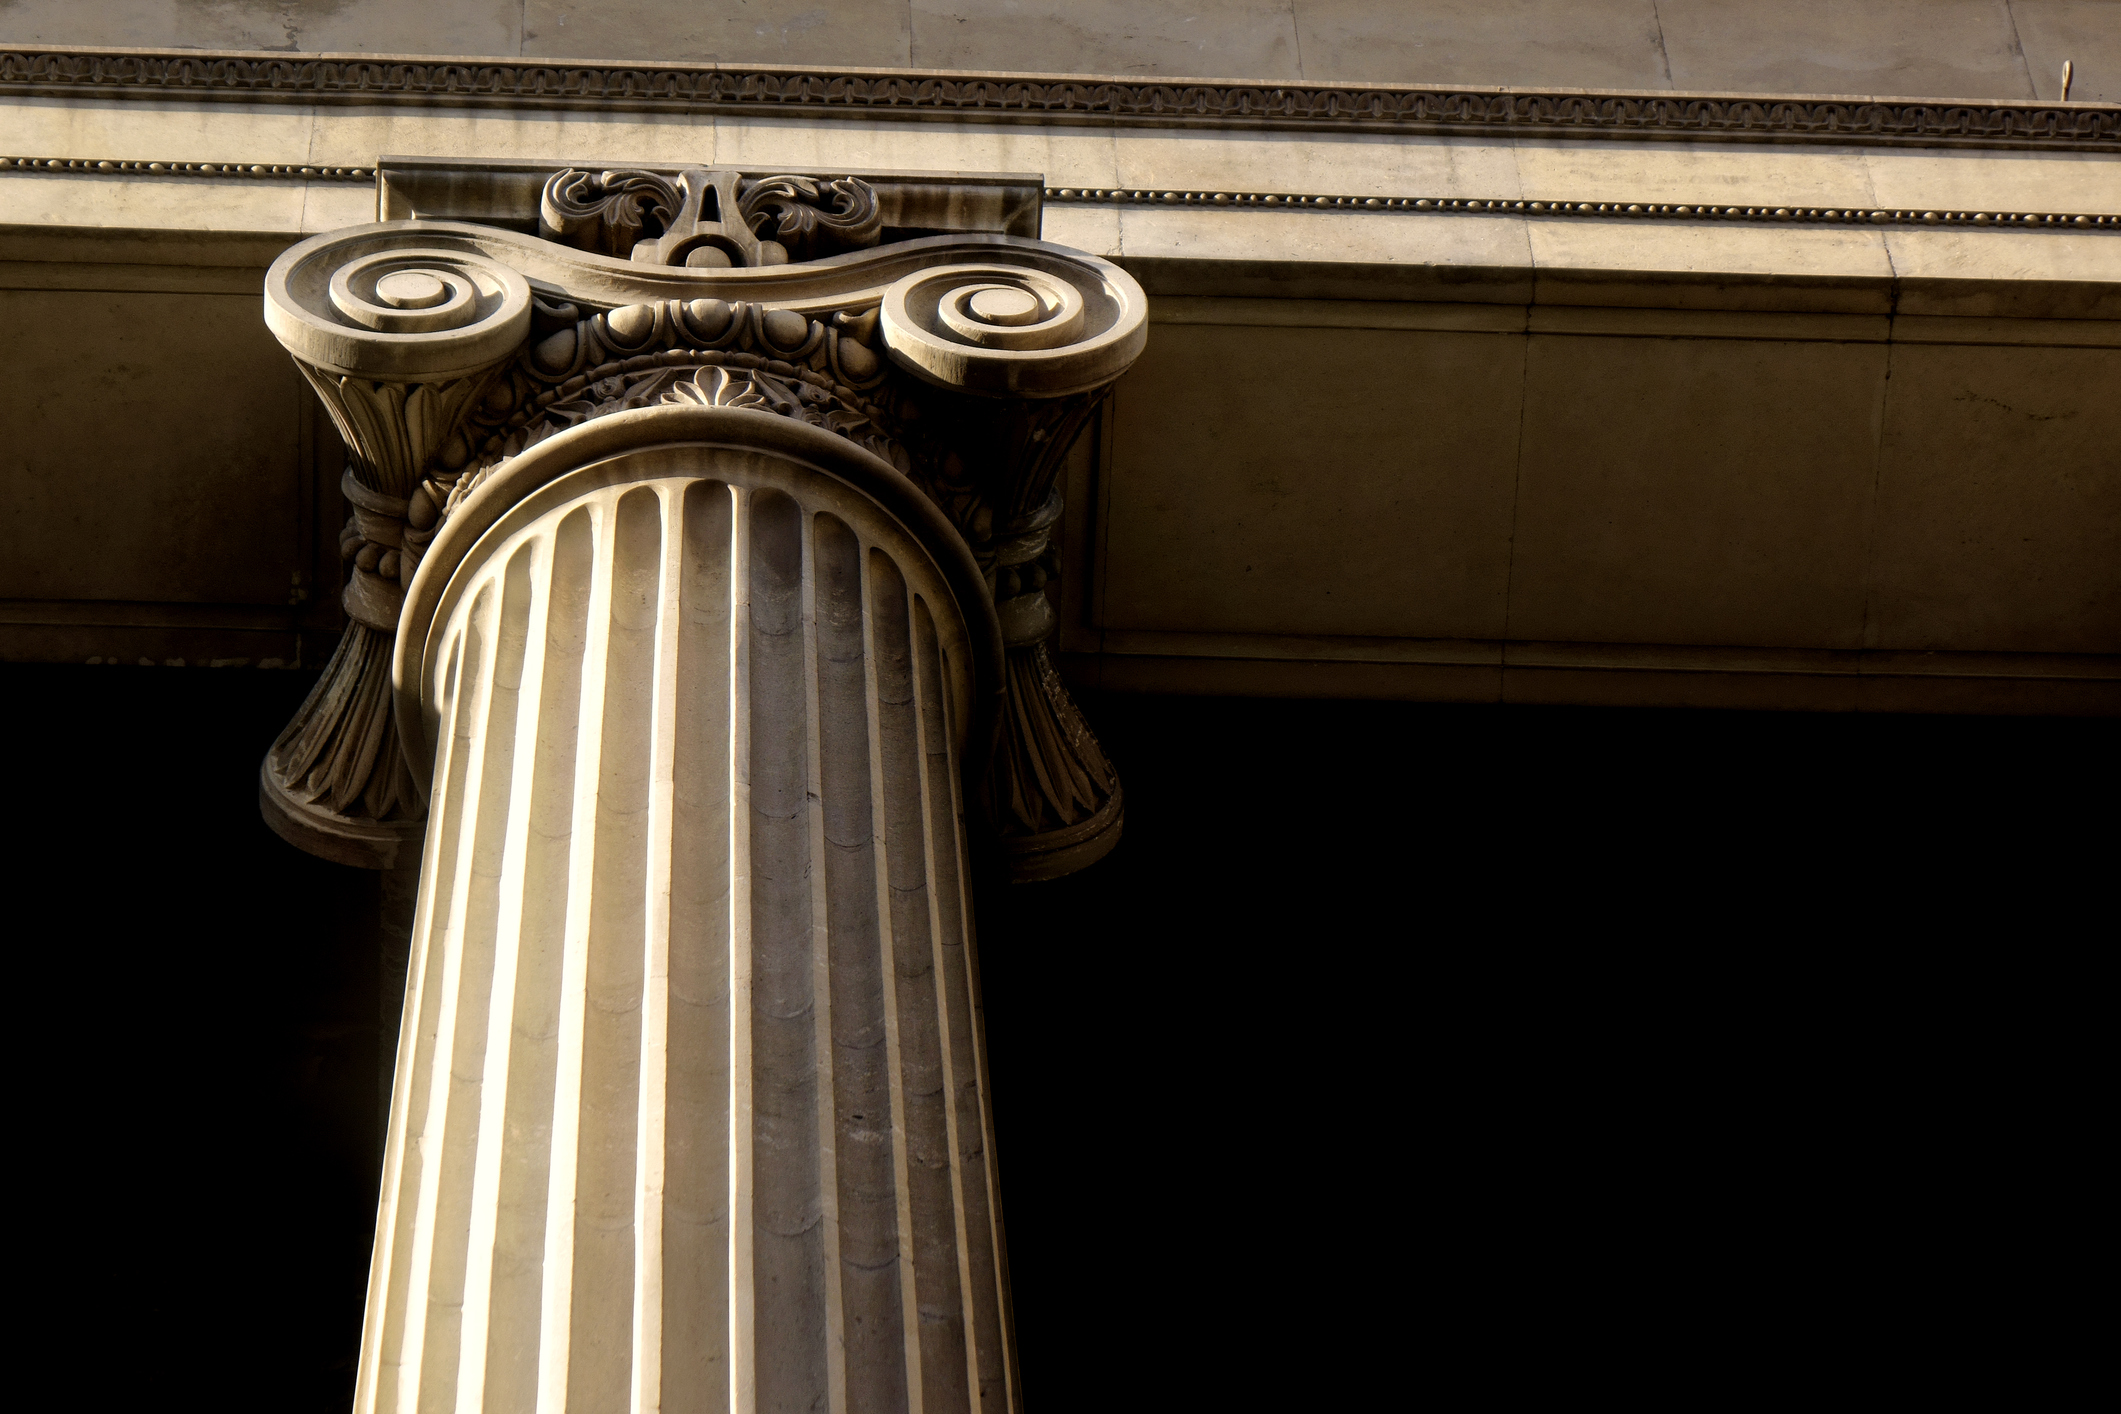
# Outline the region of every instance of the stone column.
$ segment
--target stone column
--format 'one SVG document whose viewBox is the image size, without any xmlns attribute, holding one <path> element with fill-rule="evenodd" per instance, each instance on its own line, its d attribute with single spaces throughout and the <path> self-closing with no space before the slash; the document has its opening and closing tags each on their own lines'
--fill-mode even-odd
<svg viewBox="0 0 2121 1414">
<path fill-rule="evenodd" d="M 1146 309 L 1138 286 L 1104 261 L 1009 236 L 930 237 L 803 262 L 681 269 L 469 225 L 413 221 L 354 228 L 295 246 L 268 273 L 268 317 L 377 475 L 350 487 L 363 541 L 401 546 L 395 560 L 359 551 L 349 608 L 373 608 L 375 633 L 300 731 L 305 760 L 368 762 L 368 743 L 395 744 L 422 852 L 358 1387 L 359 1411 L 1014 1411 L 1018 1409 L 967 883 L 966 790 L 1016 763 L 1012 801 L 1047 788 L 1065 690 L 1014 670 L 1052 623 L 1026 571 L 1051 534 L 1053 470 L 1092 404 L 1141 350 Z M 984 824 L 1050 872 L 1107 848 L 1118 827 L 1115 781 L 1106 796 L 1063 799 L 1091 828 L 1056 841 L 1050 811 Z M 343 807 L 302 794 L 339 775 L 273 759 L 267 804 L 334 849 L 349 835 Z M 859 183 L 774 178 L 751 189 L 761 202 L 832 199 L 861 238 Z M 629 213 L 633 177 L 607 172 L 601 223 Z M 563 171 L 547 190 L 587 190 Z"/>
<path fill-rule="evenodd" d="M 999 639 L 974 563 L 934 513 L 875 498 L 888 470 L 832 435 L 751 411 L 662 408 L 617 415 L 542 444 L 449 525 L 408 611 L 400 667 L 434 753 L 430 813 L 357 1407 L 363 1410 L 1002 1410 L 1014 1407 L 969 917 L 958 764 Z"/>
</svg>

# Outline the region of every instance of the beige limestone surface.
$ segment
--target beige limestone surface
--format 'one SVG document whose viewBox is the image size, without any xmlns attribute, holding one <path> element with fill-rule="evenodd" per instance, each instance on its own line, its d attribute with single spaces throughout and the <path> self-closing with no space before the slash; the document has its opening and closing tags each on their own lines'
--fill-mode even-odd
<svg viewBox="0 0 2121 1414">
<path fill-rule="evenodd" d="M 1510 638 L 1846 648 L 1861 647 L 1866 508 L 1872 481 L 1888 350 L 1879 344 L 1540 335 L 1529 340 L 1510 577 Z"/>
<path fill-rule="evenodd" d="M 35 98 L 6 103 L 0 156 L 59 159 L 362 166 L 390 155 L 624 163 L 731 163 L 883 170 L 1036 171 L 1054 188 L 1248 192 L 1393 198 L 1758 204 L 2121 214 L 2121 160 L 2100 154 L 1720 143 L 1606 141 L 1100 127 L 1086 122 L 1031 125 L 804 119 L 722 115 L 458 108 L 383 104 L 361 107 Z M 105 221 L 84 204 L 85 224 L 187 224 L 189 215 Z"/>
<path fill-rule="evenodd" d="M 2121 635 L 2121 414 L 2111 390 L 2121 387 L 2121 349 L 1895 345 L 1891 356 L 1892 389 L 1880 442 L 1866 646 L 1971 651 L 2025 647 L 2053 653 L 2113 653 Z"/>
<path fill-rule="evenodd" d="M 678 0 L 291 0 L 272 5 L 198 4 L 177 0 L 12 0 L 0 5 L 0 44 L 126 46 L 648 60 L 1322 81 L 2055 99 L 2063 60 L 2075 63 L 2074 100 L 2121 99 L 2121 23 L 2113 0 L 1777 0 L 1429 0 L 1417 6 L 1388 0 L 890 0 L 749 0 L 714 7 Z"/>
<path fill-rule="evenodd" d="M 1102 557 L 1103 622 L 1111 627 L 1409 637 L 1499 638 L 1504 635 L 1515 446 L 1525 384 L 1523 339 L 1459 332 L 1180 324 L 1158 327 L 1143 363 L 1123 383 L 1109 416 L 1113 428 Z"/>
<path fill-rule="evenodd" d="M 0 427 L 6 428 L 0 472 L 9 492 L 0 516 L 0 599 L 106 600 L 285 605 L 311 564 L 297 530 L 306 497 L 307 396 L 294 369 L 259 322 L 255 295 L 0 289 Z M 213 374 L 210 394 L 186 366 Z"/>
<path fill-rule="evenodd" d="M 1074 542 L 1087 585 L 1071 588 L 1066 643 L 1084 677 L 1112 688 L 1895 710 L 2113 710 L 2121 647 L 2121 404 L 2121 322 L 1573 307 L 1465 305 L 1164 298 L 1146 355 L 1115 393 L 1101 462 L 1078 471 L 1072 495 L 1098 517 Z"/>
</svg>

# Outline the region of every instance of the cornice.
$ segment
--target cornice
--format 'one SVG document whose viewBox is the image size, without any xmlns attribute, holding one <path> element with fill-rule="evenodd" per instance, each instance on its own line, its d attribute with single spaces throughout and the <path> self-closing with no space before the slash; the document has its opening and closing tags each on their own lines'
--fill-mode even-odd
<svg viewBox="0 0 2121 1414">
<path fill-rule="evenodd" d="M 1715 141 L 2121 152 L 2121 107 L 2100 104 L 1892 97 L 1711 94 L 1458 86 L 1268 84 L 1228 80 L 892 70 L 362 55 L 69 48 L 0 50 L 0 93 L 19 96 L 677 112 L 867 120 L 892 119 L 1352 132 L 1436 136 Z"/>
<path fill-rule="evenodd" d="M 1048 205 L 1202 209 L 1223 212 L 1300 210 L 1306 213 L 1456 215 L 1505 215 L 1602 219 L 1629 218 L 1808 225 L 1950 227 L 2027 232 L 2121 232 L 2121 214 L 1940 209 L 1803 206 L 1755 200 L 1741 203 L 1685 204 L 1651 202 L 1448 198 L 1439 196 L 1375 196 L 1138 189 L 1097 189 L 1047 186 L 1042 193 Z M 373 182 L 375 168 L 268 164 L 167 162 L 0 156 L 0 172 L 68 174 L 77 176 Z"/>
</svg>

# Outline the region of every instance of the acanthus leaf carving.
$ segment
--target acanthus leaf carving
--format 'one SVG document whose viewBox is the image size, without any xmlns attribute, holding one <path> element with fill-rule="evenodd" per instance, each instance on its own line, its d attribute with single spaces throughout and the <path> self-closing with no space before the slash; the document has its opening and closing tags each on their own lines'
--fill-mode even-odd
<svg viewBox="0 0 2121 1414">
<path fill-rule="evenodd" d="M 673 178 L 646 169 L 561 170 L 547 180 L 540 194 L 539 236 L 598 254 L 643 263 L 703 269 L 772 266 L 873 247 L 882 235 L 882 208 L 873 187 L 855 177 L 824 178 L 790 175 L 746 180 L 731 168 L 684 168 Z"/>
<path fill-rule="evenodd" d="M 678 219 L 684 199 L 677 185 L 656 173 L 639 170 L 608 170 L 596 173 L 569 168 L 556 174 L 545 184 L 540 197 L 540 235 L 591 252 L 626 259 L 641 238 L 659 235 Z"/>
<path fill-rule="evenodd" d="M 532 294 L 520 273 L 475 253 L 343 234 L 314 238 L 285 253 L 267 274 L 266 318 L 329 413 L 347 448 L 349 465 L 341 487 L 351 513 L 339 541 L 348 572 L 340 600 L 351 621 L 321 678 L 260 766 L 260 797 L 266 818 L 283 836 L 312 853 L 365 867 L 390 867 L 423 831 L 424 791 L 410 769 L 393 716 L 390 663 L 405 592 L 436 524 L 438 508 L 420 485 L 423 468 L 467 459 L 459 428 L 531 328 Z"/>
<path fill-rule="evenodd" d="M 821 179 L 802 176 L 776 176 L 749 183 L 743 191 L 739 209 L 755 234 L 783 245 L 793 260 L 804 261 L 876 245 L 882 232 L 881 207 L 873 187 L 857 178 Z"/>
</svg>

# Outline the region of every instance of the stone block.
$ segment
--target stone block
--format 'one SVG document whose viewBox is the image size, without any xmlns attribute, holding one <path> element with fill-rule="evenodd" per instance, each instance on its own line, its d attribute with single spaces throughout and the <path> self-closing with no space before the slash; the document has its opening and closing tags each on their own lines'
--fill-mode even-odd
<svg viewBox="0 0 2121 1414">
<path fill-rule="evenodd" d="M 9 429 L 3 464 L 10 493 L 0 544 L 0 598 L 285 605 L 312 560 L 301 521 L 307 497 L 304 424 L 311 396 L 260 317 L 258 295 L 230 295 L 0 289 L 0 423 Z M 201 368 L 213 369 L 210 392 L 196 378 Z"/>
<path fill-rule="evenodd" d="M 705 115 L 565 112 L 530 109 L 446 109 L 380 106 L 324 109 L 319 111 L 310 150 L 302 161 L 340 165 L 371 165 L 386 155 L 493 159 L 526 158 L 552 161 L 556 167 L 569 162 L 631 164 L 712 162 L 715 120 Z"/>
<path fill-rule="evenodd" d="M 1988 318 L 2121 319 L 2121 239 L 2106 233 L 2011 232 L 1958 229 L 1895 228 L 1883 235 L 1900 289 L 1896 309 L 1904 314 Z"/>
<path fill-rule="evenodd" d="M 1974 151 L 1959 149 L 1903 150 L 1873 150 L 1863 155 L 1870 174 L 1871 204 L 1883 209 L 1948 210 L 1999 213 L 2121 213 L 2121 162 L 2082 154 Z M 2121 27 L 2121 6 L 2115 6 L 2116 25 Z"/>
<path fill-rule="evenodd" d="M 1534 335 L 1528 360 L 1509 605 L 1509 636 L 1526 639 L 1851 649 L 1862 645 L 1866 532 L 1886 371 L 1886 345 L 1703 339 L 1621 339 Z"/>
<path fill-rule="evenodd" d="M 1669 308 L 1783 310 L 1883 314 L 1891 309 L 1890 279 L 1893 273 L 1883 234 L 1866 228 L 1718 222 L 1648 222 L 1628 219 L 1536 218 L 1526 222 L 1541 304 L 1638 305 Z"/>
<path fill-rule="evenodd" d="M 127 177 L 106 179 L 84 174 L 7 174 L 7 223 L 11 225 L 285 233 L 299 232 L 302 228 L 307 183 L 297 180 L 236 179 L 220 181 L 190 177 Z"/>
<path fill-rule="evenodd" d="M 511 56 L 520 52 L 522 0 L 364 0 L 352 6 L 343 0 L 282 0 L 273 4 L 182 3 L 178 0 L 98 0 L 92 5 L 73 0 L 11 0 L 0 17 L 0 38 L 16 43 L 286 51 L 296 53 L 339 52 Z"/>
<path fill-rule="evenodd" d="M 2059 98 L 2062 64 L 2070 61 L 2074 70 L 2070 96 L 2071 102 L 2121 103 L 2121 8 L 2111 0 L 2012 0 L 2011 11 L 2035 95 L 2050 102 Z"/>
<path fill-rule="evenodd" d="M 2035 96 L 2006 0 L 1869 0 L 1857 6 L 1830 0 L 1783 0 L 1768 6 L 1753 0 L 1659 0 L 1658 11 L 1673 86 L 1677 90 L 2013 99 Z"/>
<path fill-rule="evenodd" d="M 703 5 L 687 0 L 523 0 L 521 53 L 526 57 L 756 63 L 761 65 L 810 64 L 892 67 L 911 63 L 906 8 L 902 0 L 839 0 L 828 6 L 813 0 L 749 0 L 739 5 Z"/>
<path fill-rule="evenodd" d="M 2086 392 L 2121 388 L 2121 349 L 2061 349 L 1896 344 L 1878 475 L 1877 524 L 1867 643 L 1883 648 L 2111 654 L 2121 647 L 2121 402 Z"/>
<path fill-rule="evenodd" d="M 1302 0 L 1295 13 L 1306 79 L 1315 82 L 1362 81 L 1446 85 L 1568 86 L 1582 88 L 1662 89 L 1672 86 L 1661 48 L 1654 0 L 1617 0 L 1559 5 L 1536 0 L 1428 0 L 1420 6 L 1381 4 L 1374 0 Z"/>
<path fill-rule="evenodd" d="M 1606 143 L 1521 139 L 1513 144 L 1520 195 L 1526 199 L 1752 205 L 1765 202 L 1827 207 L 1868 206 L 1872 204 L 1870 173 L 1860 153 L 1845 149 L 1762 144 Z"/>
<path fill-rule="evenodd" d="M 1109 628 L 1466 638 L 1501 635 L 1524 344 L 1520 336 L 1415 331 L 1158 325 L 1144 357 L 1116 389 L 1105 519 L 1104 622 Z"/>
<path fill-rule="evenodd" d="M 1467 140 L 1370 137 L 1352 134 L 1247 133 L 1224 130 L 1185 130 L 1157 133 L 1121 129 L 1115 136 L 1118 186 L 1130 189 L 1245 192 L 1296 195 L 1510 199 L 1521 196 L 1516 158 L 1508 145 Z"/>
<path fill-rule="evenodd" d="M 244 105 L 206 102 L 174 103 L 127 98 L 98 101 L 18 99 L 10 96 L 6 103 L 6 134 L 0 155 L 110 160 L 285 164 L 333 160 L 311 152 L 314 109 L 306 105 Z"/>
<path fill-rule="evenodd" d="M 300 230 L 306 234 L 315 234 L 369 222 L 377 218 L 375 193 L 372 185 L 317 181 L 305 183 Z"/>
<path fill-rule="evenodd" d="M 1306 299 L 1421 298 L 1458 301 L 1530 303 L 1532 288 L 1531 254 L 1522 218 L 1495 215 L 1437 216 L 1218 210 L 1171 207 L 1120 209 L 1122 250 L 1131 271 L 1140 263 L 1159 267 L 1162 284 L 1151 292 L 1181 294 L 1236 294 Z M 1184 288 L 1187 271 L 1195 272 L 1204 288 Z"/>
<path fill-rule="evenodd" d="M 1012 0 L 911 0 L 912 63 L 920 68 L 1120 75 L 1135 78 L 1161 76 L 1295 80 L 1300 77 L 1295 17 L 1284 0 L 1225 0 L 1209 5 L 1172 0 L 1069 0 L 1065 3 Z"/>
</svg>

